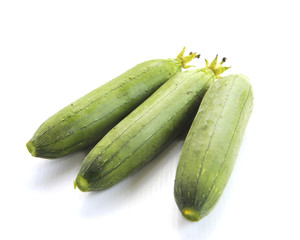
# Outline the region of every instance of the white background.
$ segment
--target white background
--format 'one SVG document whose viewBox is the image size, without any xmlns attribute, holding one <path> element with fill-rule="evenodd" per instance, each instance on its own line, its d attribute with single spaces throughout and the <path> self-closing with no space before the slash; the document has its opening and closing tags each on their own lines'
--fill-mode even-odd
<svg viewBox="0 0 300 240">
<path fill-rule="evenodd" d="M 296 0 L 278 0 L 166 1 L 80 1 L 74 0 L 28 1 L 2 0 L 0 4 L 0 52 L 1 156 L 0 239 L 206 239 L 300 239 L 299 175 L 300 169 L 299 143 L 300 127 L 299 109 L 300 103 L 299 54 L 299 29 L 300 15 Z M 226 74 L 241 73 L 247 75 L 253 84 L 255 99 L 254 110 L 247 128 L 242 147 L 233 174 L 221 199 L 212 213 L 196 224 L 189 222 L 182 217 L 174 201 L 173 188 L 175 174 L 183 139 L 179 137 L 151 163 L 135 174 L 108 190 L 94 193 L 84 193 L 73 189 L 73 182 L 86 152 L 79 152 L 62 159 L 52 160 L 33 158 L 27 151 L 25 145 L 39 125 L 47 118 L 66 105 L 139 63 L 150 59 L 176 57 L 185 45 L 188 51 L 198 51 L 202 59 L 192 62 L 199 67 L 204 66 L 204 58 L 212 60 L 216 54 L 229 60 L 226 64 L 233 67 Z"/>
</svg>

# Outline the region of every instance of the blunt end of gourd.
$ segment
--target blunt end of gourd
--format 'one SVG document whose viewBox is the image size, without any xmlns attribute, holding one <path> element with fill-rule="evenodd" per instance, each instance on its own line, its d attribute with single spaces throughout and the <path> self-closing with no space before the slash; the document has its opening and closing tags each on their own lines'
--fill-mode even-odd
<svg viewBox="0 0 300 240">
<path fill-rule="evenodd" d="M 188 220 L 194 222 L 196 222 L 200 220 L 201 218 L 200 214 L 196 211 L 190 208 L 184 208 L 182 211 L 182 215 Z"/>
<path fill-rule="evenodd" d="M 34 145 L 32 141 L 28 141 L 26 145 L 26 146 L 28 150 L 32 156 L 37 157 L 36 147 Z"/>
<path fill-rule="evenodd" d="M 76 189 L 76 186 L 80 191 L 85 192 L 89 191 L 89 184 L 87 180 L 83 177 L 80 175 L 79 174 L 74 182 L 74 189 Z"/>
</svg>

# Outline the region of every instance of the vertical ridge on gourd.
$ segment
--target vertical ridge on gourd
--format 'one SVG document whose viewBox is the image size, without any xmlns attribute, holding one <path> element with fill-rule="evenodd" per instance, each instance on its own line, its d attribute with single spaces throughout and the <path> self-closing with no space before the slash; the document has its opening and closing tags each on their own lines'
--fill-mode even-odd
<svg viewBox="0 0 300 240">
<path fill-rule="evenodd" d="M 158 88 L 171 77 L 185 68 L 190 67 L 186 64 L 198 55 L 195 53 L 184 56 L 185 47 L 175 59 L 162 59 L 152 60 L 141 63 L 107 83 L 91 92 L 62 109 L 44 122 L 38 129 L 30 141 L 26 145 L 29 152 L 35 157 L 48 158 L 58 158 L 78 150 L 83 149 L 94 144 L 98 141 L 114 126 L 147 98 Z"/>
<path fill-rule="evenodd" d="M 91 150 L 84 160 L 74 183 L 80 190 L 87 191 L 102 190 L 112 186 L 142 167 L 155 157 L 175 137 L 185 128 L 187 123 L 194 117 L 202 98 L 206 91 L 213 82 L 215 78 L 214 71 L 208 67 L 200 69 L 195 69 L 182 72 L 177 74 L 171 78 L 164 84 L 144 102 L 119 123 L 99 141 L 97 145 Z M 81 187 L 82 178 L 88 183 L 88 189 Z"/>
<path fill-rule="evenodd" d="M 208 90 L 204 97 L 184 143 L 177 169 L 175 181 L 174 192 L 175 199 L 178 206 L 184 217 L 192 221 L 197 221 L 209 214 L 219 200 L 232 172 L 239 150 L 245 130 L 253 108 L 253 94 L 251 85 L 247 77 L 239 74 L 227 76 L 216 81 Z M 199 215 L 198 220 L 189 216 L 184 212 L 187 208 Z"/>
</svg>

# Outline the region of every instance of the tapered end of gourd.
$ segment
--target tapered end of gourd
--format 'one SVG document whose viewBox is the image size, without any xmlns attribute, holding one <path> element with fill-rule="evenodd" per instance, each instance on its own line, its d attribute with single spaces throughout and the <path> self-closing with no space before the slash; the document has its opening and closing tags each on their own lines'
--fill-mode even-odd
<svg viewBox="0 0 300 240">
<path fill-rule="evenodd" d="M 187 63 L 188 63 L 194 59 L 195 58 L 200 58 L 200 54 L 195 53 L 191 52 L 190 53 L 189 55 L 185 56 L 184 57 L 185 50 L 186 48 L 184 47 L 182 51 L 178 54 L 177 58 L 181 63 L 183 68 L 188 69 L 186 68 L 193 67 L 193 65 L 187 65 Z"/>
<path fill-rule="evenodd" d="M 207 68 L 211 69 L 214 73 L 216 78 L 217 79 L 221 77 L 220 75 L 227 70 L 231 68 L 232 67 L 227 67 L 222 65 L 224 64 L 227 59 L 224 57 L 220 63 L 216 62 L 218 61 L 218 55 L 216 55 L 215 59 L 209 64 L 208 60 L 205 59 L 206 64 L 206 68 Z"/>
<path fill-rule="evenodd" d="M 36 148 L 32 142 L 30 141 L 28 141 L 26 145 L 27 148 L 31 155 L 35 157 L 37 156 L 36 152 Z"/>
<path fill-rule="evenodd" d="M 89 191 L 89 184 L 87 180 L 83 177 L 80 175 L 79 174 L 74 182 L 74 189 L 76 189 L 76 186 L 80 191 L 85 192 Z"/>
<path fill-rule="evenodd" d="M 182 215 L 188 220 L 194 222 L 196 222 L 200 220 L 201 218 L 200 214 L 196 211 L 190 208 L 184 208 L 182 211 Z"/>
</svg>

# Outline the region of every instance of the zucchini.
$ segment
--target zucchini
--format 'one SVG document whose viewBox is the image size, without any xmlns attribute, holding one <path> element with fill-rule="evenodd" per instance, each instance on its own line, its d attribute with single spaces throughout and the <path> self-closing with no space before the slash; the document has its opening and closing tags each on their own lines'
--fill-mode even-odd
<svg viewBox="0 0 300 240">
<path fill-rule="evenodd" d="M 185 47 L 176 59 L 162 59 L 152 60 L 141 63 L 114 79 L 67 106 L 51 117 L 41 125 L 27 144 L 27 148 L 32 156 L 44 158 L 57 158 L 87 147 L 97 143 L 104 135 L 122 119 L 146 99 L 158 88 L 172 76 L 181 71 L 182 67 L 189 68 L 186 64 L 199 55 L 194 53 L 184 57 Z"/>
<path fill-rule="evenodd" d="M 179 73 L 170 79 L 163 85 L 150 97 L 112 129 L 108 134 L 104 136 L 85 158 L 73 186 L 85 192 L 88 191 L 101 190 L 109 188 L 143 166 L 155 157 L 173 138 L 177 136 L 190 120 L 195 116 L 197 109 L 204 94 L 215 78 L 214 71 L 208 67 L 201 69 L 195 69 Z"/>
<path fill-rule="evenodd" d="M 251 114 L 253 106 L 253 94 L 251 85 L 247 77 L 238 74 L 227 76 L 216 81 L 209 89 L 205 95 L 190 129 L 184 144 L 177 169 L 175 181 L 174 192 L 176 202 L 183 216 L 191 221 L 197 221 L 209 214 L 219 200 L 232 172 L 239 150 L 247 123 Z"/>
</svg>

